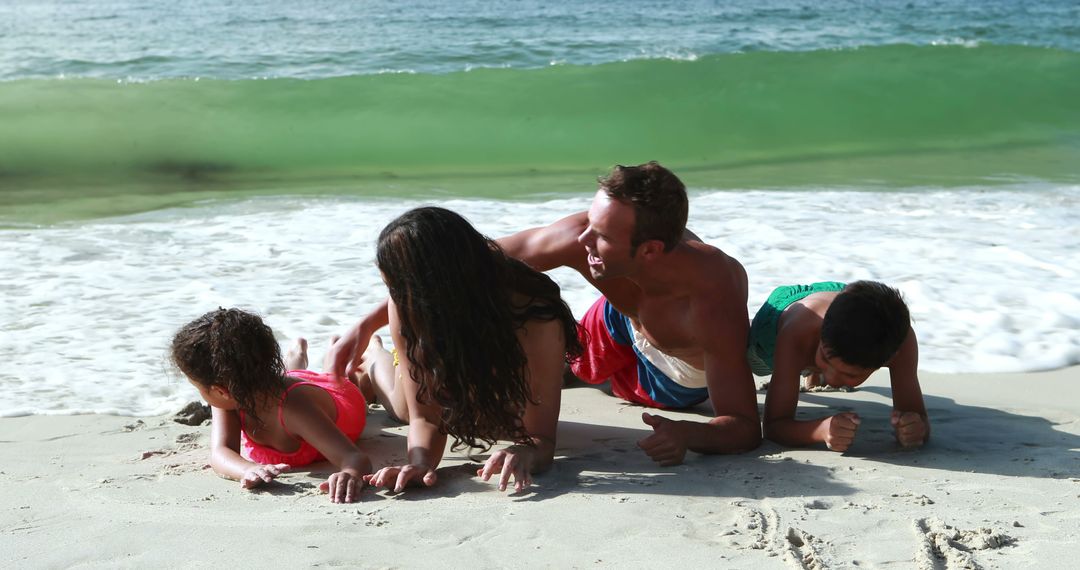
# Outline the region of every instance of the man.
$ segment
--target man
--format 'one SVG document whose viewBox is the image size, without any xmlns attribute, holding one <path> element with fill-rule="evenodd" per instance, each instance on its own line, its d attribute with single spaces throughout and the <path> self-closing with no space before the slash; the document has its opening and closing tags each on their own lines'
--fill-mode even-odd
<svg viewBox="0 0 1080 570">
<path fill-rule="evenodd" d="M 613 394 L 634 403 L 661 408 L 684 408 L 709 398 L 717 416 L 707 422 L 676 421 L 643 412 L 642 419 L 655 431 L 638 445 L 660 465 L 681 464 L 687 449 L 703 453 L 741 452 L 757 447 L 761 438 L 754 382 L 745 356 L 748 330 L 746 273 L 737 260 L 704 243 L 685 228 L 688 206 L 684 184 L 671 172 L 654 161 L 640 166 L 617 167 L 602 180 L 590 208 L 544 227 L 526 230 L 499 240 L 506 253 L 544 271 L 565 265 L 578 271 L 604 294 L 582 319 L 584 356 L 572 365 L 573 372 L 588 383 L 599 383 L 611 378 Z"/>
<path fill-rule="evenodd" d="M 681 464 L 688 449 L 701 453 L 733 453 L 753 449 L 761 443 L 761 430 L 754 383 L 746 357 L 748 327 L 746 274 L 741 264 L 718 249 L 703 243 L 685 228 L 688 207 L 685 186 L 673 173 L 655 162 L 631 167 L 618 166 L 601 181 L 590 210 L 497 240 L 506 253 L 544 271 L 563 266 L 577 270 L 604 295 L 582 319 L 584 354 L 571 368 L 583 380 L 597 384 L 611 378 L 614 395 L 651 407 L 683 408 L 709 398 L 716 416 L 707 422 L 677 421 L 644 412 L 641 417 L 654 433 L 637 443 L 653 460 L 664 466 Z M 343 373 L 350 359 L 358 363 L 366 339 L 385 322 L 385 307 L 381 307 L 348 331 L 336 344 L 331 356 L 337 372 Z"/>
</svg>

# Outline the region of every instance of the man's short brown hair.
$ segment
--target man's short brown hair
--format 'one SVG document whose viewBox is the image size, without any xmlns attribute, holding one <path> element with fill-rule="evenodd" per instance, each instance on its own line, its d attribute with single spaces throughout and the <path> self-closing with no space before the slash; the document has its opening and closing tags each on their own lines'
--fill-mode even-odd
<svg viewBox="0 0 1080 570">
<path fill-rule="evenodd" d="M 599 183 L 609 197 L 634 206 L 635 224 L 630 244 L 635 252 L 640 243 L 650 240 L 658 240 L 664 243 L 664 252 L 670 251 L 681 240 L 685 230 L 688 213 L 688 202 L 685 187 L 678 177 L 655 161 L 636 166 L 616 166 L 608 176 L 599 178 Z"/>
</svg>

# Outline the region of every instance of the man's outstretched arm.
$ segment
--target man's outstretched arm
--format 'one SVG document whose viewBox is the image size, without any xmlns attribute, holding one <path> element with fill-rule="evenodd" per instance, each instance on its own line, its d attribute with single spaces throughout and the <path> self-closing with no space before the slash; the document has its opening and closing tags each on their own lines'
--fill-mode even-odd
<svg viewBox="0 0 1080 570">
<path fill-rule="evenodd" d="M 566 217 L 546 226 L 524 230 L 496 240 L 506 254 L 529 265 L 538 271 L 546 271 L 559 267 L 565 266 L 580 270 L 587 267 L 587 255 L 584 248 L 576 239 L 584 231 L 588 224 L 586 212 L 581 212 Z"/>
<path fill-rule="evenodd" d="M 548 226 L 528 229 L 497 240 L 505 253 L 526 263 L 541 272 L 565 265 L 577 269 L 587 263 L 584 248 L 577 242 L 577 238 L 587 225 L 587 216 L 584 211 L 559 220 Z M 326 371 L 344 377 L 354 373 L 373 333 L 388 324 L 387 300 L 384 300 L 369 313 L 345 331 L 329 350 L 325 364 Z"/>
</svg>

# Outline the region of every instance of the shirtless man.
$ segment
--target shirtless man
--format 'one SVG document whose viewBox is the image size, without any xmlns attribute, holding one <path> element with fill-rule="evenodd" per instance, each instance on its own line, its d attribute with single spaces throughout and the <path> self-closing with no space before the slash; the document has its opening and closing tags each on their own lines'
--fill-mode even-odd
<svg viewBox="0 0 1080 570">
<path fill-rule="evenodd" d="M 614 395 L 636 403 L 661 408 L 684 408 L 709 398 L 716 416 L 707 422 L 678 421 L 643 412 L 642 419 L 654 432 L 637 443 L 659 465 L 680 465 L 688 449 L 701 453 L 736 453 L 758 447 L 762 436 L 755 387 L 746 356 L 748 328 L 746 273 L 737 260 L 704 243 L 685 228 L 688 207 L 684 184 L 672 173 L 655 162 L 637 166 L 616 168 L 602 180 L 589 211 L 571 215 L 544 227 L 531 229 L 497 240 L 507 253 L 542 271 L 564 266 L 577 270 L 604 295 L 581 320 L 586 353 L 572 368 L 586 382 L 599 383 L 611 378 Z M 344 334 L 332 350 L 335 371 L 344 374 L 349 361 L 359 362 L 370 335 L 385 323 L 385 307 L 379 308 Z"/>
<path fill-rule="evenodd" d="M 644 412 L 641 419 L 655 431 L 637 444 L 660 465 L 681 464 L 688 449 L 701 453 L 737 453 L 757 447 L 761 439 L 755 387 L 744 352 L 748 331 L 746 274 L 741 264 L 718 249 L 703 243 L 685 228 L 688 206 L 684 184 L 672 173 L 654 161 L 640 166 L 618 167 L 601 181 L 589 211 L 568 216 L 546 227 L 528 229 L 498 241 L 507 253 L 543 271 L 562 266 L 573 268 L 604 294 L 582 318 L 584 356 L 572 365 L 572 371 L 586 382 L 598 383 L 611 379 L 613 395 L 643 405 L 662 408 L 684 408 L 709 399 L 717 416 L 707 422 L 677 421 Z"/>
</svg>

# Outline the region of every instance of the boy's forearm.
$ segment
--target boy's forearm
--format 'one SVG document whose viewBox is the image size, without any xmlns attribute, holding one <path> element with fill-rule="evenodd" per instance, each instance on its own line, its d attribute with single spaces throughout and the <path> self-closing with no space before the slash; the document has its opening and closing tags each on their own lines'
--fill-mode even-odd
<svg viewBox="0 0 1080 570">
<path fill-rule="evenodd" d="M 916 411 L 914 410 L 910 411 L 901 410 L 894 408 L 894 413 L 904 414 L 907 413 L 914 413 L 919 415 L 925 428 L 925 433 L 920 444 L 924 444 L 928 442 L 931 436 L 932 430 L 927 413 L 923 411 Z M 894 434 L 899 441 L 899 433 L 895 432 L 898 428 L 893 425 Z"/>
<path fill-rule="evenodd" d="M 761 429 L 758 422 L 739 416 L 719 416 L 707 422 L 680 421 L 685 440 L 687 449 L 704 454 L 742 453 L 753 449 L 759 446 L 761 442 Z"/>
<path fill-rule="evenodd" d="M 782 445 L 796 447 L 812 445 L 825 442 L 825 421 L 829 418 L 823 418 L 806 421 L 800 421 L 789 418 L 767 421 L 764 427 L 765 438 Z"/>
</svg>

